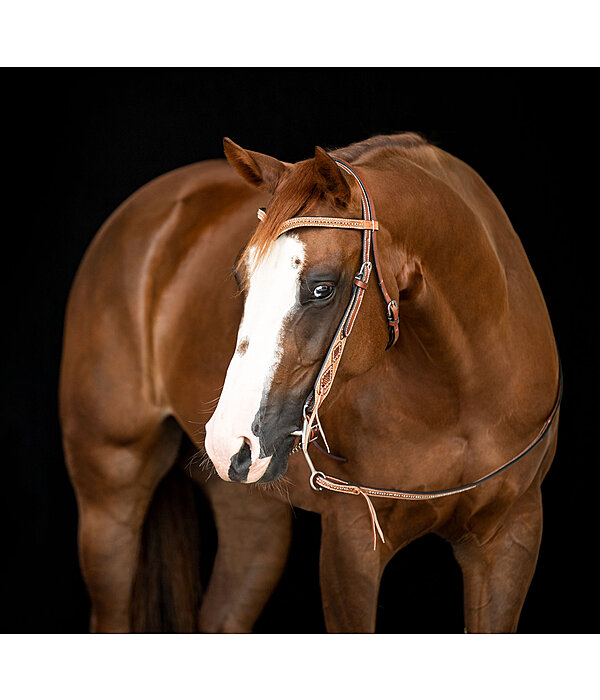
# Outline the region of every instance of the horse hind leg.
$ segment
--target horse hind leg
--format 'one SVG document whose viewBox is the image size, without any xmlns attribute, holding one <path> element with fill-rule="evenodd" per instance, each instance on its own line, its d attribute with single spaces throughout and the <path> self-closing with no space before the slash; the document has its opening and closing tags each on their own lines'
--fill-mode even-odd
<svg viewBox="0 0 600 700">
<path fill-rule="evenodd" d="M 181 432 L 173 421 L 166 420 L 125 445 L 116 443 L 106 438 L 92 437 L 84 430 L 69 433 L 64 439 L 66 460 L 75 490 L 79 509 L 78 539 L 81 569 L 91 601 L 91 632 L 129 632 L 131 628 L 131 593 L 139 556 L 142 527 L 149 504 L 156 487 L 176 459 Z"/>
</svg>

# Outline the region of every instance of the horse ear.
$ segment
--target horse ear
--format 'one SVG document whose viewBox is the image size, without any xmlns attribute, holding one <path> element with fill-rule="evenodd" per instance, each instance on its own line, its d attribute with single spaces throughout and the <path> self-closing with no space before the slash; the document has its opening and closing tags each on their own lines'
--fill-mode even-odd
<svg viewBox="0 0 600 700">
<path fill-rule="evenodd" d="M 314 175 L 317 182 L 327 195 L 331 196 L 338 204 L 347 204 L 351 198 L 351 193 L 350 188 L 339 167 L 327 152 L 319 146 L 315 146 L 314 169 Z"/>
<path fill-rule="evenodd" d="M 284 163 L 270 156 L 244 149 L 225 136 L 223 140 L 224 152 L 227 159 L 241 177 L 252 185 L 261 189 L 265 189 L 273 193 L 286 168 Z"/>
</svg>

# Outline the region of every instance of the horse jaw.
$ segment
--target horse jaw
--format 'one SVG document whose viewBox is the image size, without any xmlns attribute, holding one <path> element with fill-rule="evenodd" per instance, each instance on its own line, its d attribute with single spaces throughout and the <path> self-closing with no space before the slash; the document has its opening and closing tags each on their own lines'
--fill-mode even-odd
<svg viewBox="0 0 600 700">
<path fill-rule="evenodd" d="M 244 481 L 248 483 L 257 481 L 266 473 L 271 457 L 261 453 L 261 443 L 253 428 L 263 400 L 268 394 L 276 370 L 282 358 L 283 331 L 285 322 L 299 303 L 300 277 L 304 264 L 304 244 L 295 237 L 286 236 L 277 240 L 257 262 L 252 248 L 248 255 L 248 289 L 242 321 L 238 333 L 236 350 L 230 362 L 220 399 L 213 415 L 206 426 L 205 449 L 220 477 L 226 480 Z M 246 478 L 240 478 L 240 473 L 232 473 L 239 460 L 234 460 L 244 448 L 245 443 L 250 449 L 250 462 Z"/>
</svg>

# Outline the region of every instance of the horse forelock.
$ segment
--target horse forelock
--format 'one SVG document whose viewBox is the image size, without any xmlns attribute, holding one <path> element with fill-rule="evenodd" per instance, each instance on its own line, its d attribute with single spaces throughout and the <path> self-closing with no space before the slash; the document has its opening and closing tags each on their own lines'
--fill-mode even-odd
<svg viewBox="0 0 600 700">
<path fill-rule="evenodd" d="M 259 262 L 263 260 L 272 244 L 277 240 L 280 225 L 288 219 L 298 215 L 301 211 L 305 210 L 318 200 L 321 195 L 316 183 L 313 171 L 313 159 L 294 164 L 285 175 L 274 196 L 268 205 L 266 217 L 258 225 L 256 230 L 239 259 L 236 268 L 239 272 L 241 267 L 249 263 L 251 272 Z"/>
</svg>

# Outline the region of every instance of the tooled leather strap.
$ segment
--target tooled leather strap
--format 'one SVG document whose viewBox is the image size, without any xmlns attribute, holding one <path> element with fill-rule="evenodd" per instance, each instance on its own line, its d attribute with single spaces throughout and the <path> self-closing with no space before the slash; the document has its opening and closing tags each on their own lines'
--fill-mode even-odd
<svg viewBox="0 0 600 700">
<path fill-rule="evenodd" d="M 430 500 L 459 494 L 473 489 L 503 472 L 515 464 L 532 451 L 545 437 L 558 413 L 563 393 L 563 374 L 561 361 L 559 357 L 558 362 L 559 373 L 557 394 L 552 410 L 537 434 L 529 444 L 515 456 L 491 472 L 473 482 L 449 489 L 434 491 L 407 491 L 388 489 L 381 489 L 357 484 L 327 475 L 317 470 L 311 477 L 311 484 L 314 488 L 355 495 L 361 495 L 368 502 L 373 528 L 373 538 L 374 550 L 376 546 L 376 529 L 383 543 L 385 540 L 378 522 L 376 512 L 370 501 L 370 497 L 385 498 L 400 500 Z"/>
<path fill-rule="evenodd" d="M 294 228 L 308 227 L 345 228 L 362 230 L 367 229 L 374 230 L 378 230 L 379 226 L 378 222 L 374 220 L 358 219 L 351 219 L 331 217 L 301 216 L 286 220 L 280 225 L 277 236 L 278 238 Z M 266 210 L 260 207 L 257 212 L 258 217 L 262 222 L 266 215 Z"/>
<path fill-rule="evenodd" d="M 398 339 L 399 333 L 399 319 L 398 306 L 396 301 L 392 299 L 387 290 L 383 277 L 378 251 L 376 230 L 373 230 L 369 242 L 372 246 L 373 252 L 373 262 L 380 289 L 386 305 L 386 309 L 389 331 L 388 349 L 394 345 Z M 334 157 L 333 159 L 338 165 L 343 170 L 354 177 L 360 188 L 363 213 L 363 218 L 367 219 L 375 219 L 375 212 L 373 200 L 366 184 L 346 161 Z M 368 260 L 367 256 L 364 260 Z"/>
<path fill-rule="evenodd" d="M 314 415 L 316 423 L 311 430 L 311 440 L 317 436 L 319 427 L 318 410 L 330 391 L 347 340 L 354 326 L 369 280 L 372 268 L 375 267 L 380 289 L 386 305 L 386 313 L 389 330 L 389 338 L 386 350 L 393 346 L 398 338 L 399 317 L 397 303 L 391 299 L 384 282 L 377 250 L 376 235 L 379 225 L 375 218 L 374 205 L 366 184 L 345 160 L 333 158 L 340 168 L 354 177 L 359 186 L 363 219 L 351 219 L 335 217 L 300 216 L 286 220 L 279 226 L 278 237 L 298 228 L 315 227 L 352 229 L 362 231 L 361 267 L 354 279 L 351 297 L 318 374 L 311 394 L 305 403 L 305 414 Z M 265 209 L 258 209 L 258 219 L 263 220 L 266 215 Z"/>
<path fill-rule="evenodd" d="M 378 230 L 379 226 L 378 222 L 374 220 L 356 219 L 349 219 L 330 217 L 322 217 L 304 216 L 290 219 L 282 223 L 279 229 L 278 236 L 280 236 L 295 228 L 304 227 L 316 227 L 339 228 Z"/>
<path fill-rule="evenodd" d="M 334 158 L 339 167 L 354 177 L 360 188 L 362 213 L 363 219 L 350 219 L 334 217 L 324 217 L 302 216 L 287 220 L 280 225 L 278 236 L 283 235 L 296 228 L 317 226 L 317 227 L 340 228 L 359 230 L 363 232 L 360 270 L 355 276 L 350 300 L 317 376 L 312 393 L 305 405 L 305 414 L 315 418 L 316 424 L 310 435 L 311 439 L 315 438 L 320 427 L 318 419 L 318 410 L 330 391 L 348 338 L 352 330 L 363 300 L 373 266 L 375 267 L 380 289 L 386 304 L 388 324 L 390 329 L 387 349 L 396 342 L 398 335 L 398 308 L 389 295 L 383 279 L 376 247 L 376 233 L 380 227 L 375 218 L 374 204 L 366 185 L 349 164 L 340 159 Z"/>
</svg>

